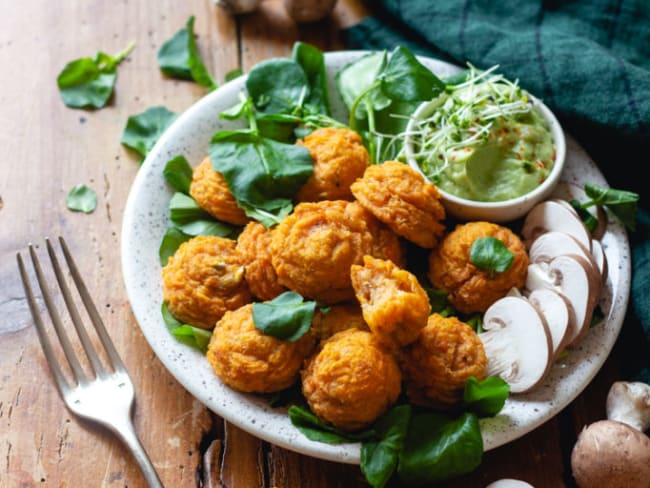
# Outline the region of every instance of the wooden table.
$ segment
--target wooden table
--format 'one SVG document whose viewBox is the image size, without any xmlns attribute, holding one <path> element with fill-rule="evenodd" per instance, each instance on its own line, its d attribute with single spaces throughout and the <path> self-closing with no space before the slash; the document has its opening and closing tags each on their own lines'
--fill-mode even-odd
<svg viewBox="0 0 650 488">
<path fill-rule="evenodd" d="M 358 466 L 321 461 L 270 445 L 223 421 L 184 390 L 156 358 L 140 331 L 128 303 L 120 271 L 120 240 L 122 215 L 130 186 L 138 170 L 138 158 L 119 143 L 126 118 L 156 104 L 180 113 L 206 93 L 195 83 L 164 79 L 155 59 L 159 47 L 195 14 L 199 46 L 210 70 L 220 82 L 232 68 L 248 69 L 263 58 L 288 55 L 295 40 L 305 40 L 327 51 L 344 48 L 336 35 L 341 26 L 353 24 L 366 13 L 355 0 L 340 1 L 332 17 L 313 25 L 294 26 L 278 1 L 265 1 L 256 13 L 235 18 L 208 0 L 111 1 L 85 0 L 0 2 L 0 124 L 0 343 L 0 487 L 142 487 L 146 485 L 128 452 L 109 433 L 73 418 L 59 397 L 43 357 L 18 277 L 15 257 L 29 242 L 42 243 L 45 236 L 66 236 L 138 391 L 134 423 L 166 487 L 294 487 L 307 488 L 366 487 Z M 503 477 L 524 479 L 538 488 L 572 486 L 569 455 L 577 434 L 584 424 L 604 417 L 605 396 L 611 382 L 618 378 L 618 346 L 591 385 L 562 414 L 511 444 L 486 453 L 480 470 L 448 486 L 479 487 Z M 137 48 L 119 68 L 115 96 L 108 107 L 95 111 L 73 110 L 63 106 L 54 80 L 66 62 L 102 50 L 112 53 L 122 50 L 132 40 Z M 98 192 L 98 208 L 89 215 L 66 210 L 66 193 L 77 183 L 86 183 Z"/>
</svg>

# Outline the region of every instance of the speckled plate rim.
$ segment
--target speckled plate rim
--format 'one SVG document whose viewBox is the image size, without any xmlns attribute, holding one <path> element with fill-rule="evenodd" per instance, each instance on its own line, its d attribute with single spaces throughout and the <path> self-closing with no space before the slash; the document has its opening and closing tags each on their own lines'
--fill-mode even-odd
<svg viewBox="0 0 650 488">
<path fill-rule="evenodd" d="M 206 155 L 210 138 L 216 131 L 235 127 L 234 123 L 219 118 L 218 114 L 233 104 L 244 85 L 244 76 L 224 85 L 202 98 L 181 115 L 163 135 L 143 163 L 131 187 L 123 216 L 121 239 L 121 265 L 127 295 L 136 319 L 146 339 L 161 362 L 183 387 L 211 410 L 236 426 L 266 441 L 297 452 L 326 460 L 354 464 L 359 463 L 360 451 L 359 444 L 331 445 L 310 441 L 292 426 L 283 408 L 271 408 L 263 398 L 230 390 L 214 375 L 205 357 L 199 352 L 175 340 L 168 331 L 161 317 L 161 282 L 158 250 L 160 241 L 168 225 L 168 205 L 172 192 L 163 177 L 162 170 L 166 162 L 181 153 L 194 165 Z M 530 393 L 510 397 L 499 416 L 480 420 L 485 450 L 490 450 L 521 437 L 553 417 L 571 402 L 590 382 L 604 363 L 618 336 L 628 303 L 631 271 L 629 244 L 625 228 L 612 218 L 602 242 L 609 265 L 609 274 L 600 304 L 606 318 L 591 329 L 581 345 L 553 367 L 545 382 Z M 562 180 L 579 184 L 589 181 L 603 185 L 607 184 L 601 172 L 583 149 L 567 134 L 567 159 Z M 361 51 L 340 51 L 325 53 L 333 115 L 344 120 L 345 110 L 335 91 L 335 72 L 365 52 Z M 419 58 L 433 71 L 443 77 L 458 71 L 459 67 L 428 58 Z"/>
</svg>

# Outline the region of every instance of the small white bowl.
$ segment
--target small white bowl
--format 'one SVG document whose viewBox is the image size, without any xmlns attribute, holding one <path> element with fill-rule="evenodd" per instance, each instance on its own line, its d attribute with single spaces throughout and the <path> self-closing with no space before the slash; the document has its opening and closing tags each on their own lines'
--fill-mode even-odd
<svg viewBox="0 0 650 488">
<path fill-rule="evenodd" d="M 566 153 L 566 142 L 564 132 L 558 120 L 549 108 L 538 99 L 529 94 L 533 106 L 533 110 L 537 110 L 547 122 L 555 145 L 555 162 L 548 176 L 543 183 L 527 194 L 514 198 L 497 202 L 485 202 L 466 199 L 456 196 L 438 188 L 442 198 L 442 202 L 448 215 L 461 220 L 470 221 L 484 220 L 499 223 L 509 222 L 524 216 L 535 204 L 548 198 L 559 183 L 564 166 Z M 420 119 L 430 116 L 438 105 L 435 99 L 420 105 L 409 122 L 406 130 L 407 134 L 411 133 L 414 125 Z M 413 155 L 413 145 L 411 139 L 407 136 L 404 143 L 405 156 L 409 165 L 429 180 L 424 174 Z"/>
</svg>

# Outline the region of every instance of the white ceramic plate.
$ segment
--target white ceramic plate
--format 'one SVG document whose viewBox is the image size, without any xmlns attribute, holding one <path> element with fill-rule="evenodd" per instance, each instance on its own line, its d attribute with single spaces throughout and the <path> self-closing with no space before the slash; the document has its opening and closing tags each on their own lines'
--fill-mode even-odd
<svg viewBox="0 0 650 488">
<path fill-rule="evenodd" d="M 218 114 L 233 104 L 245 83 L 241 76 L 201 99 L 178 118 L 162 137 L 145 160 L 132 186 L 124 214 L 121 245 L 122 269 L 129 300 L 136 318 L 148 342 L 163 364 L 186 389 L 215 413 L 246 431 L 271 443 L 318 458 L 345 463 L 359 463 L 359 444 L 331 445 L 310 441 L 292 426 L 284 409 L 270 408 L 265 400 L 252 395 L 235 392 L 220 382 L 201 353 L 176 341 L 168 331 L 161 317 L 161 269 L 158 256 L 159 243 L 168 225 L 168 204 L 172 193 L 162 174 L 165 163 L 174 156 L 182 154 L 195 166 L 207 155 L 210 138 L 216 131 L 235 127 L 234 123 L 219 118 Z M 529 394 L 512 396 L 498 416 L 481 421 L 485 450 L 493 449 L 520 437 L 556 415 L 586 387 L 605 361 L 618 335 L 628 302 L 630 275 L 629 246 L 625 229 L 612 218 L 602 241 L 609 264 L 609 277 L 600 303 L 606 320 L 590 330 L 581 346 L 553 368 L 546 381 Z M 578 183 L 591 182 L 606 185 L 604 177 L 584 151 L 571 137 L 567 136 L 567 162 L 562 180 Z M 361 55 L 361 50 L 326 53 L 332 109 L 335 117 L 345 121 L 346 111 L 337 94 L 334 83 L 334 74 L 344 65 Z M 440 61 L 421 59 L 427 66 L 440 76 L 452 75 L 458 68 Z"/>
</svg>

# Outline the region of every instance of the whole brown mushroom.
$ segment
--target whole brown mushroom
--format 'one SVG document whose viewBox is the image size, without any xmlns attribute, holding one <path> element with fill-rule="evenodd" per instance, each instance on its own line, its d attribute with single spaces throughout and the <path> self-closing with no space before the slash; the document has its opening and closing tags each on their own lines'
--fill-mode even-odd
<svg viewBox="0 0 650 488">
<path fill-rule="evenodd" d="M 298 23 L 306 23 L 315 22 L 322 19 L 331 13 L 336 4 L 336 0 L 284 0 L 284 7 L 291 18 Z"/>
</svg>

